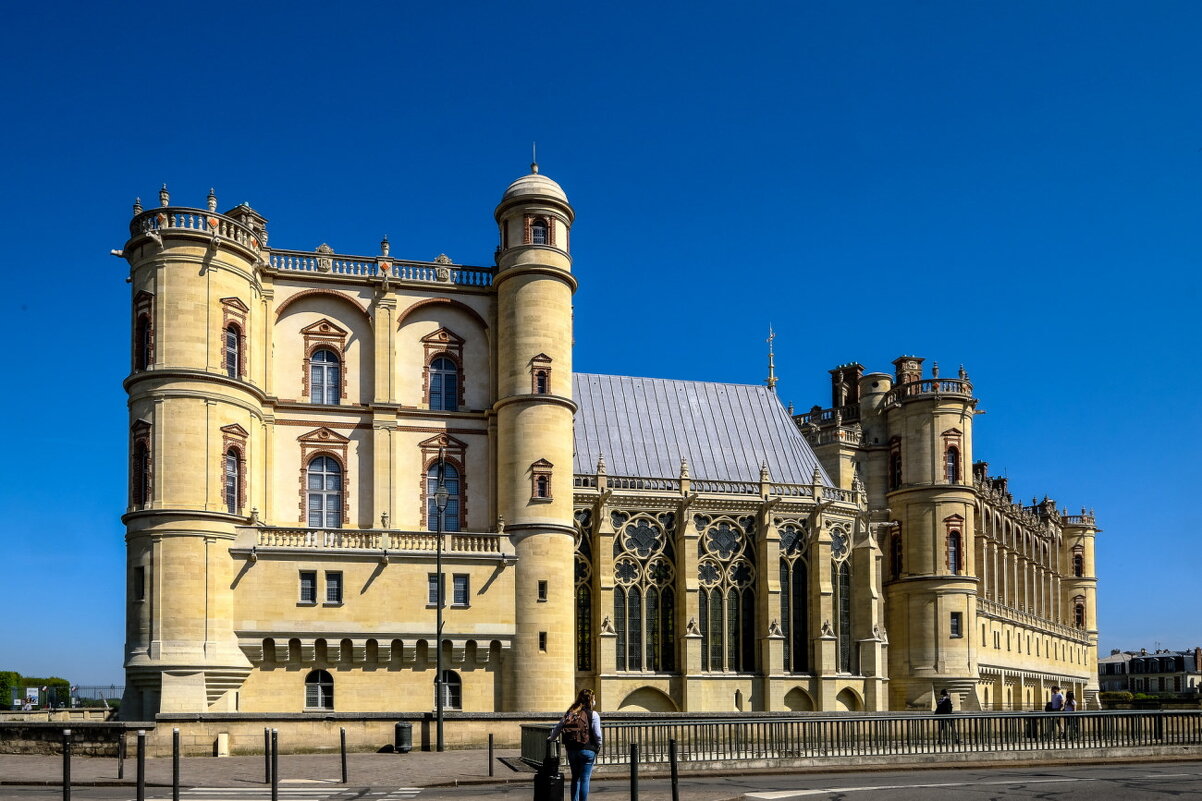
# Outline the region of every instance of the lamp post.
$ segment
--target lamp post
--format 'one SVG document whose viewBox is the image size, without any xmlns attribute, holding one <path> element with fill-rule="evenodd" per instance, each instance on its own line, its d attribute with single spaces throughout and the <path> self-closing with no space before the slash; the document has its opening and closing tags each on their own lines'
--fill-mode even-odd
<svg viewBox="0 0 1202 801">
<path fill-rule="evenodd" d="M 436 510 L 436 618 L 436 673 L 435 677 L 436 707 L 436 751 L 444 752 L 443 713 L 444 701 L 442 641 L 444 590 L 442 563 L 444 515 L 448 500 L 448 493 L 445 483 L 445 452 L 440 447 L 437 471 L 437 485 L 434 495 Z"/>
</svg>

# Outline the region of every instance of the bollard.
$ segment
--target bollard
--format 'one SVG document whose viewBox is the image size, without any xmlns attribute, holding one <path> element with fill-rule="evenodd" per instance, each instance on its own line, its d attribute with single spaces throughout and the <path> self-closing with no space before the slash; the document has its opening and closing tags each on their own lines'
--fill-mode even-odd
<svg viewBox="0 0 1202 801">
<path fill-rule="evenodd" d="M 494 776 L 494 733 L 488 733 L 488 775 L 490 778 Z"/>
<path fill-rule="evenodd" d="M 677 754 L 677 742 L 674 737 L 669 740 L 669 756 L 671 776 L 671 795 L 672 801 L 679 801 L 678 773 Z"/>
<path fill-rule="evenodd" d="M 177 728 L 173 728 L 172 741 L 172 797 L 173 801 L 179 801 L 180 787 L 180 730 Z"/>
<path fill-rule="evenodd" d="M 639 748 L 637 743 L 631 743 L 630 748 L 630 801 L 638 801 L 639 796 L 638 765 Z"/>
<path fill-rule="evenodd" d="M 271 729 L 271 801 L 278 801 L 278 729 Z"/>
<path fill-rule="evenodd" d="M 271 751 L 270 728 L 264 728 L 264 783 L 271 783 Z"/>
<path fill-rule="evenodd" d="M 347 746 L 346 743 L 346 731 L 344 727 L 340 727 L 340 734 L 341 768 L 341 784 L 348 784 Z"/>
<path fill-rule="evenodd" d="M 124 761 L 126 757 L 126 737 L 125 732 L 122 728 L 119 733 L 119 737 L 117 745 L 117 756 L 118 764 L 117 777 L 119 780 L 124 778 Z"/>
<path fill-rule="evenodd" d="M 64 801 L 70 801 L 71 797 L 71 729 L 63 729 L 63 773 L 62 788 Z"/>
<path fill-rule="evenodd" d="M 137 737 L 136 762 L 136 797 L 137 801 L 145 801 L 145 757 L 146 745 L 145 738 L 147 733 L 143 730 L 137 730 Z"/>
</svg>

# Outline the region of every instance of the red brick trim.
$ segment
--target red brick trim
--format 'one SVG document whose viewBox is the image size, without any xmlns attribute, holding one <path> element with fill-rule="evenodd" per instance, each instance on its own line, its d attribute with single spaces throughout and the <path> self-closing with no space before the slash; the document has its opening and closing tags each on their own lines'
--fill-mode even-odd
<svg viewBox="0 0 1202 801">
<path fill-rule="evenodd" d="M 302 329 L 301 333 L 304 339 L 304 357 L 302 376 L 302 389 L 301 398 L 311 401 L 310 388 L 311 359 L 314 353 L 322 348 L 332 351 L 339 358 L 340 398 L 347 399 L 347 381 L 348 367 L 346 353 L 346 342 L 349 332 L 326 318 L 322 319 Z"/>
<path fill-rule="evenodd" d="M 371 317 L 367 309 L 348 295 L 325 289 L 309 289 L 297 293 L 282 302 L 276 309 L 276 319 L 278 320 L 286 309 L 294 303 L 304 298 L 316 296 L 327 296 L 339 300 L 344 301 L 360 312 L 370 325 Z"/>
<path fill-rule="evenodd" d="M 302 526 L 307 526 L 307 476 L 309 464 L 318 456 L 329 456 L 338 463 L 342 471 L 342 479 L 341 488 L 343 505 L 340 524 L 345 524 L 349 518 L 349 505 L 350 485 L 348 465 L 348 451 L 350 440 L 326 427 L 322 427 L 304 434 L 297 438 L 300 445 L 299 504 L 300 521 Z"/>
<path fill-rule="evenodd" d="M 144 291 L 139 291 L 135 296 L 133 303 L 133 325 L 131 333 L 131 371 L 139 371 L 148 367 L 154 363 L 155 339 L 155 330 L 153 313 L 154 297 L 151 293 Z M 144 318 L 147 322 L 146 352 L 142 353 L 139 338 L 139 321 Z M 143 356 L 143 363 L 139 364 L 139 356 Z"/>
<path fill-rule="evenodd" d="M 409 306 L 398 315 L 398 330 L 410 316 L 425 307 L 447 305 L 453 307 L 466 314 L 477 322 L 483 330 L 488 330 L 488 324 L 475 309 L 458 301 L 443 297 L 434 297 L 417 301 Z"/>
<path fill-rule="evenodd" d="M 530 367 L 531 379 L 531 394 L 552 394 L 551 376 L 552 372 L 551 365 L 553 360 L 544 353 L 540 353 L 532 358 Z M 540 392 L 540 376 L 543 380 L 543 387 Z"/>
<path fill-rule="evenodd" d="M 553 464 L 543 458 L 531 464 L 530 468 L 532 487 L 531 500 L 540 501 L 546 501 L 553 499 L 552 488 L 552 474 Z"/>
<path fill-rule="evenodd" d="M 246 508 L 246 494 L 247 482 L 246 477 L 248 432 L 236 423 L 221 427 L 222 435 L 222 445 L 219 463 L 220 467 L 218 485 L 221 489 L 222 503 L 225 507 L 225 459 L 230 450 L 234 450 L 238 456 L 238 477 L 236 514 L 241 514 Z"/>
<path fill-rule="evenodd" d="M 130 459 L 129 504 L 131 509 L 144 509 L 151 505 L 153 497 L 153 469 L 152 426 L 147 420 L 138 420 L 131 426 Z M 142 471 L 141 487 L 137 486 L 139 470 L 138 459 L 138 448 L 140 444 L 145 450 L 146 456 Z"/>
<path fill-rule="evenodd" d="M 438 358 L 445 356 L 456 365 L 457 389 L 456 401 L 458 410 L 462 410 L 465 406 L 464 372 L 462 351 L 465 340 L 446 327 L 442 327 L 421 339 L 425 352 L 423 375 L 422 397 L 427 408 L 431 407 L 432 401 L 430 394 L 430 373 L 432 362 Z"/>
<path fill-rule="evenodd" d="M 419 527 L 424 530 L 428 530 L 428 474 L 431 467 L 437 462 L 440 448 L 444 450 L 446 461 L 455 467 L 459 475 L 460 489 L 459 497 L 460 507 L 460 530 L 468 530 L 468 485 L 465 467 L 467 444 L 445 433 L 420 442 L 419 446 L 422 452 L 422 469 L 420 479 L 420 520 Z"/>
</svg>

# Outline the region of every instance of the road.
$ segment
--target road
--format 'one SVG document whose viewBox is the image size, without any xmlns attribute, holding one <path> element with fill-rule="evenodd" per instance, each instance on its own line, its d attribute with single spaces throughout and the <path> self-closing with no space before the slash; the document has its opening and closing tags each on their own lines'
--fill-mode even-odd
<svg viewBox="0 0 1202 801">
<path fill-rule="evenodd" d="M 747 774 L 727 777 L 691 776 L 680 780 L 680 801 L 727 801 L 745 796 L 748 801 L 944 801 L 978 801 L 1036 799 L 1043 801 L 1137 801 L 1143 799 L 1202 798 L 1202 762 L 1143 763 L 1104 765 L 1020 768 L 952 769 L 788 775 Z M 453 788 L 344 787 L 326 784 L 280 787 L 279 801 L 456 801 L 469 798 L 502 801 L 531 798 L 531 785 L 523 782 L 504 785 L 476 785 Z M 269 801 L 271 792 L 262 785 L 248 788 L 184 788 L 180 801 Z M 0 787 L 0 797 L 7 801 L 56 801 L 63 797 L 60 787 Z M 72 801 L 134 801 L 133 788 L 75 787 L 72 793 Z M 590 799 L 616 801 L 630 798 L 629 782 L 601 779 L 593 783 Z M 671 801 L 670 786 L 666 779 L 641 779 L 639 801 Z M 146 801 L 166 801 L 172 797 L 169 789 L 149 788 Z"/>
</svg>

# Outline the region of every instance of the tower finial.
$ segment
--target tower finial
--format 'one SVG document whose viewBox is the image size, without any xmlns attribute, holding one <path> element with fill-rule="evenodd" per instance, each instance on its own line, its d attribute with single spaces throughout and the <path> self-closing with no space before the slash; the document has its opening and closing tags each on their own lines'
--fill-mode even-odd
<svg viewBox="0 0 1202 801">
<path fill-rule="evenodd" d="M 537 161 L 537 146 L 536 142 L 532 142 L 532 155 L 531 172 L 535 174 L 539 172 Z"/>
<path fill-rule="evenodd" d="M 769 335 L 766 341 L 769 345 L 768 352 L 768 372 L 767 385 L 769 389 L 775 392 L 775 388 L 778 380 L 775 374 L 774 365 L 774 345 L 775 333 L 770 323 Z"/>
</svg>

